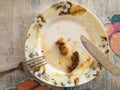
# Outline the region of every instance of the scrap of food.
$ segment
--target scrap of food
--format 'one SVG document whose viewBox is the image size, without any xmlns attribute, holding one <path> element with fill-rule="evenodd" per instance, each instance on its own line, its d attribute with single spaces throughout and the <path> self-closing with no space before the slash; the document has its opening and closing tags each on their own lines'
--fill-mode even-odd
<svg viewBox="0 0 120 90">
<path fill-rule="evenodd" d="M 73 54 L 71 56 L 71 60 L 72 64 L 71 65 L 67 67 L 68 71 L 68 73 L 72 72 L 77 66 L 79 63 L 79 55 L 78 51 L 77 51 L 73 52 Z M 60 54 L 65 56 L 66 54 L 67 56 L 68 50 L 68 49 L 66 45 L 65 40 L 63 38 L 59 38 L 55 43 L 57 45 L 58 45 L 60 53 Z"/>
<path fill-rule="evenodd" d="M 55 44 L 58 45 L 59 49 L 61 55 L 67 55 L 68 51 L 68 49 L 66 45 L 65 40 L 63 38 L 59 38 L 56 42 Z"/>
<path fill-rule="evenodd" d="M 77 66 L 79 63 L 79 55 L 78 51 L 77 51 L 73 52 L 73 53 L 71 57 L 72 63 L 68 68 L 68 71 L 69 73 L 73 71 Z"/>
<path fill-rule="evenodd" d="M 75 78 L 74 81 L 75 85 L 78 85 L 79 83 L 79 78 Z"/>
</svg>

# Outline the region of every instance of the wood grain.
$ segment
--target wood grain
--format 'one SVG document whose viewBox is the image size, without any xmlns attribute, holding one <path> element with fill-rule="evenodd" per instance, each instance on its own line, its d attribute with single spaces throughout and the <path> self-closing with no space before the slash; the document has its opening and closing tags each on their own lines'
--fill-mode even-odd
<svg viewBox="0 0 120 90">
<path fill-rule="evenodd" d="M 53 3 L 54 3 L 61 0 L 0 0 L 0 67 L 4 66 L 9 65 L 13 62 L 16 62 L 24 59 L 24 50 L 25 36 L 32 21 L 39 12 L 41 12 L 47 7 Z M 114 14 L 120 14 L 120 7 L 119 9 L 120 4 L 120 0 L 70 0 L 81 4 L 82 5 L 88 8 L 96 15 L 103 24 L 109 22 L 108 17 L 110 17 Z M 120 90 L 120 78 L 116 78 L 112 76 L 109 72 L 105 71 L 99 77 L 86 84 L 75 88 L 77 90 L 85 90 L 89 89 L 96 90 Z M 17 85 L 22 80 L 29 78 L 34 78 L 30 73 L 26 72 L 24 73 L 20 71 L 14 71 L 0 76 L 0 90 L 4 90 L 9 87 L 13 87 Z M 111 58 L 119 67 L 120 65 L 120 57 L 116 56 L 112 53 L 111 54 Z M 62 88 L 59 88 L 53 87 L 53 90 L 62 90 Z M 73 90 L 73 88 L 70 88 L 70 90 Z"/>
</svg>

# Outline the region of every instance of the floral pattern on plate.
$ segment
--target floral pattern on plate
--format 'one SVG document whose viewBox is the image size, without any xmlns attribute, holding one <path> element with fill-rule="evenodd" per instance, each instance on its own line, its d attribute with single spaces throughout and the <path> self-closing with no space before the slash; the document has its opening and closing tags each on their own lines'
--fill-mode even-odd
<svg viewBox="0 0 120 90">
<path fill-rule="evenodd" d="M 54 4 L 52 7 L 55 8 L 55 9 L 60 11 L 59 14 L 60 15 L 72 14 L 70 12 L 70 8 L 72 7 L 72 3 L 68 1 L 64 2 L 62 2 Z"/>
<path fill-rule="evenodd" d="M 46 23 L 46 21 L 44 17 L 42 16 L 44 15 L 39 14 L 41 15 L 39 15 L 35 18 L 33 22 L 34 26 L 35 31 L 36 30 L 40 30 L 38 29 L 43 26 L 44 23 Z"/>
<path fill-rule="evenodd" d="M 63 2 L 57 3 L 51 6 L 57 10 L 59 10 L 59 15 L 70 15 L 83 14 L 86 12 L 86 9 L 78 5 L 75 5 L 68 1 Z"/>
</svg>

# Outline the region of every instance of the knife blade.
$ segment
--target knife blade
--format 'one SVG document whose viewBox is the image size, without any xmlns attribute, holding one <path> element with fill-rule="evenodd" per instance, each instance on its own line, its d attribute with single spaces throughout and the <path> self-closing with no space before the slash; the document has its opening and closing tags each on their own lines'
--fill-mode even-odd
<svg viewBox="0 0 120 90">
<path fill-rule="evenodd" d="M 87 50 L 98 62 L 102 64 L 104 68 L 105 68 L 109 71 L 114 75 L 116 76 L 120 76 L 120 68 L 116 65 L 110 60 L 109 61 L 109 57 L 107 56 L 98 48 L 84 36 L 82 34 L 80 37 L 82 43 Z"/>
</svg>

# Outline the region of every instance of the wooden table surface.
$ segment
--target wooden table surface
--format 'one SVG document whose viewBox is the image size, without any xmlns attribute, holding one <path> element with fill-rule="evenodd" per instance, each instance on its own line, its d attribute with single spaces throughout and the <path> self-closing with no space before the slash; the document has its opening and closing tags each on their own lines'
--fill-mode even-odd
<svg viewBox="0 0 120 90">
<path fill-rule="evenodd" d="M 28 31 L 28 29 L 32 21 L 38 13 L 43 11 L 45 8 L 54 3 L 61 0 L 0 0 L 0 67 L 4 67 L 10 65 L 14 62 L 17 62 L 24 59 L 24 49 L 25 37 Z M 109 17 L 110 17 L 114 14 L 120 14 L 120 0 L 70 0 L 78 3 L 90 9 L 99 19 L 103 24 L 108 23 L 110 22 L 108 18 Z M 77 90 L 120 90 L 120 78 L 117 78 L 111 75 L 108 71 L 104 71 L 99 77 L 86 84 L 75 88 Z M 29 78 L 35 78 L 28 72 L 24 72 L 17 70 L 4 74 L 0 75 L 0 90 L 4 90 L 9 87 L 14 87 L 22 80 Z M 112 53 L 111 53 L 110 57 L 119 67 L 120 65 L 120 57 L 117 56 Z M 61 90 L 64 88 L 59 88 L 53 87 L 53 90 Z M 73 88 L 70 88 L 70 90 L 73 90 Z"/>
</svg>

